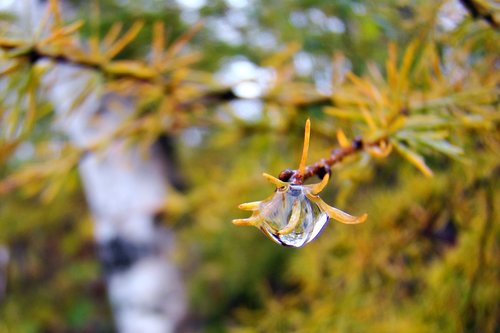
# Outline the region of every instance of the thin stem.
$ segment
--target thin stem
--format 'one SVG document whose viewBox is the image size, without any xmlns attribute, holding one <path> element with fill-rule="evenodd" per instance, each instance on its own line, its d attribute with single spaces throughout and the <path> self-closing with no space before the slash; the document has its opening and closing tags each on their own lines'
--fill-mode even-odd
<svg viewBox="0 0 500 333">
<path fill-rule="evenodd" d="M 312 164 L 305 167 L 303 173 L 299 170 L 294 170 L 288 169 L 284 170 L 279 174 L 278 178 L 282 181 L 286 182 L 291 181 L 298 184 L 302 184 L 306 180 L 314 176 L 318 176 L 321 180 L 327 174 L 331 173 L 331 167 L 340 162 L 345 158 L 363 150 L 364 147 L 371 147 L 378 146 L 383 142 L 388 140 L 385 136 L 372 142 L 364 143 L 361 138 L 355 138 L 352 142 L 350 146 L 333 149 L 329 157 Z"/>
</svg>

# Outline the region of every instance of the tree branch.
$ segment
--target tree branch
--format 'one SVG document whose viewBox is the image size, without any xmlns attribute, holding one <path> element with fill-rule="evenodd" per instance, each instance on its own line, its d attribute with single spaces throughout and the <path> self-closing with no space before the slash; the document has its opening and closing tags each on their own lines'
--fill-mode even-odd
<svg viewBox="0 0 500 333">
<path fill-rule="evenodd" d="M 498 22 L 495 21 L 495 17 L 492 12 L 487 11 L 486 9 L 482 8 L 480 4 L 473 0 L 460 0 L 460 1 L 463 5 L 469 12 L 474 19 L 482 19 L 484 20 L 494 28 L 497 29 L 500 27 Z"/>
<path fill-rule="evenodd" d="M 283 181 L 297 180 L 300 178 L 299 182 L 302 182 L 314 176 L 318 176 L 321 180 L 327 173 L 331 174 L 331 167 L 341 162 L 345 158 L 361 151 L 366 147 L 378 147 L 382 142 L 386 142 L 388 139 L 384 137 L 368 143 L 364 143 L 362 139 L 358 137 L 352 140 L 352 142 L 350 146 L 333 149 L 330 156 L 305 167 L 305 173 L 301 176 L 298 170 L 294 170 L 288 169 L 284 170 L 279 174 L 278 178 Z"/>
<path fill-rule="evenodd" d="M 43 58 L 61 64 L 71 64 L 86 69 L 90 69 L 100 72 L 104 75 L 113 79 L 127 79 L 156 86 L 160 86 L 163 92 L 169 93 L 171 89 L 171 83 L 168 77 L 155 71 L 141 72 L 131 70 L 121 69 L 121 72 L 109 66 L 114 62 L 106 63 L 94 60 L 90 56 L 86 57 L 81 57 L 75 56 L 61 52 L 52 52 L 41 48 L 36 45 L 27 46 L 21 41 L 4 39 L 0 39 L 0 48 L 8 52 L 8 57 L 12 59 L 23 59 L 32 64 L 34 64 Z M 196 105 L 210 106 L 237 100 L 245 100 L 248 98 L 243 98 L 235 94 L 232 87 L 224 87 L 224 88 L 205 91 L 200 95 L 176 105 L 177 109 L 184 110 L 189 109 Z M 334 104 L 330 96 L 324 96 L 318 95 L 317 97 L 296 102 L 290 102 L 284 103 L 278 99 L 271 96 L 263 96 L 260 99 L 266 102 L 272 102 L 281 104 L 291 105 L 301 109 L 317 106 L 330 106 Z M 145 68 L 149 68 L 146 64 L 142 64 Z"/>
</svg>

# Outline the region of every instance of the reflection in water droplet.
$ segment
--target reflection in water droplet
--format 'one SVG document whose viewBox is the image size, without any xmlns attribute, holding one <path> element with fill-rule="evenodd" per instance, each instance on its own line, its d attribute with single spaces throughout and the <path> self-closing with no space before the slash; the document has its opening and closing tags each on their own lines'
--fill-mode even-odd
<svg viewBox="0 0 500 333">
<path fill-rule="evenodd" d="M 290 185 L 289 189 L 284 192 L 278 191 L 271 197 L 260 204 L 260 211 L 263 221 L 260 229 L 271 239 L 279 244 L 294 247 L 300 247 L 311 241 L 317 236 L 329 219 L 328 215 L 319 208 L 317 204 L 308 199 L 305 194 L 306 188 L 300 185 Z M 280 234 L 278 231 L 287 227 L 290 221 L 294 204 L 298 204 L 300 210 L 299 221 L 296 226 L 290 233 Z"/>
</svg>

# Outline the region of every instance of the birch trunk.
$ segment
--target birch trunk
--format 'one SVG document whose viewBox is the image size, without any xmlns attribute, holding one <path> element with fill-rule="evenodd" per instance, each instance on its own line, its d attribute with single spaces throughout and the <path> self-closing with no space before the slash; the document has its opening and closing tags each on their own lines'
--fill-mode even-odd
<svg viewBox="0 0 500 333">
<path fill-rule="evenodd" d="M 145 154 L 137 148 L 116 139 L 102 151 L 85 154 L 79 164 L 79 170 L 89 207 L 94 219 L 95 238 L 106 277 L 109 299 L 113 309 L 117 330 L 121 332 L 174 332 L 185 315 L 186 305 L 184 289 L 178 268 L 170 259 L 174 241 L 173 233 L 155 223 L 155 212 L 165 201 L 168 196 L 166 185 L 167 181 L 166 171 L 170 163 L 157 147 L 151 147 L 151 154 Z M 124 122 L 126 118 L 134 109 L 134 103 L 132 99 L 103 91 L 96 74 L 90 70 L 67 64 L 57 64 L 42 79 L 47 98 L 53 103 L 58 120 L 56 125 L 67 135 L 74 145 L 84 148 L 110 133 Z M 12 3 L 13 10 L 35 27 L 37 18 L 42 16 L 44 1 L 29 0 Z M 75 108 L 73 102 L 85 93 L 85 99 Z M 90 83 L 94 89 L 89 93 L 85 91 Z"/>
</svg>

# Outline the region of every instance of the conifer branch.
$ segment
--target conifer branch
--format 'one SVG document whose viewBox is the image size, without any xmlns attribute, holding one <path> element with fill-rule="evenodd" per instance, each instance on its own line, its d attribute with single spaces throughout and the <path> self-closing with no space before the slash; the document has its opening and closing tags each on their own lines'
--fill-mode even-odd
<svg viewBox="0 0 500 333">
<path fill-rule="evenodd" d="M 331 151 L 331 155 L 327 158 L 323 159 L 305 167 L 305 170 L 303 176 L 300 175 L 299 170 L 286 169 L 281 172 L 278 177 L 280 180 L 285 182 L 290 181 L 297 181 L 302 182 L 312 177 L 317 176 L 321 179 L 327 174 L 331 174 L 331 167 L 339 163 L 346 158 L 360 152 L 365 148 L 370 147 L 379 147 L 382 142 L 386 142 L 389 140 L 385 137 L 381 138 L 371 142 L 364 142 L 362 138 L 356 137 L 358 138 L 353 139 L 350 145 L 348 146 L 336 148 Z"/>
<path fill-rule="evenodd" d="M 496 21 L 495 14 L 495 8 L 487 8 L 487 2 L 483 2 L 471 0 L 459 0 L 462 4 L 468 11 L 474 19 L 482 19 L 488 23 L 492 28 L 499 29 L 500 27 L 500 23 Z"/>
<path fill-rule="evenodd" d="M 0 39 L 0 48 L 7 52 L 7 57 L 11 59 L 21 59 L 27 61 L 33 65 L 40 60 L 45 59 L 61 64 L 68 64 L 78 66 L 87 69 L 95 70 L 112 79 L 127 79 L 142 83 L 150 84 L 154 86 L 159 86 L 164 93 L 169 93 L 171 90 L 171 84 L 168 75 L 163 75 L 152 69 L 145 63 L 134 61 L 135 68 L 124 66 L 122 61 L 114 61 L 106 63 L 96 60 L 89 56 L 82 57 L 68 54 L 63 52 L 52 52 L 36 46 L 27 46 L 18 41 Z M 182 110 L 188 109 L 194 106 L 202 104 L 208 106 L 238 100 L 246 100 L 247 98 L 241 97 L 234 93 L 233 87 L 225 87 L 218 89 L 213 89 L 205 91 L 200 95 L 185 101 L 180 102 L 176 107 Z M 273 96 L 264 96 L 259 99 L 265 102 L 271 102 L 281 104 L 291 105 L 300 109 L 317 106 L 333 106 L 334 104 L 330 96 L 325 96 L 320 95 L 306 100 L 295 101 L 281 101 Z"/>
</svg>

